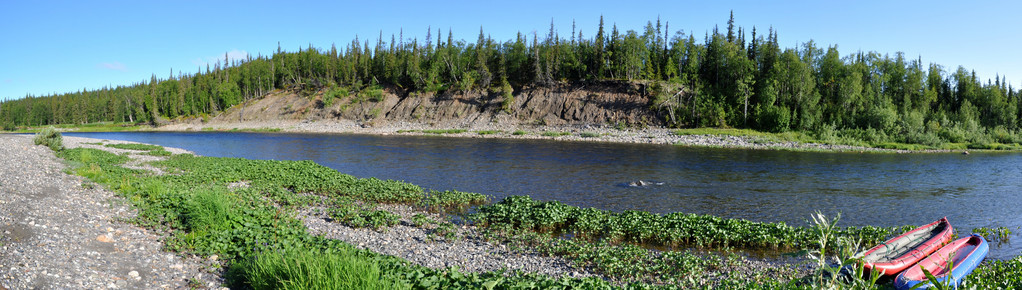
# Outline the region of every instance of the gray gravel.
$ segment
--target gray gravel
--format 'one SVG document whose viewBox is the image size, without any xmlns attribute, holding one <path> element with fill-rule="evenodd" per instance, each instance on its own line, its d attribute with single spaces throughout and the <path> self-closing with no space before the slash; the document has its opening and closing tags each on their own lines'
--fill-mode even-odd
<svg viewBox="0 0 1022 290">
<path fill-rule="evenodd" d="M 331 222 L 324 208 L 317 207 L 299 212 L 299 217 L 308 228 L 311 234 L 318 235 L 347 242 L 357 247 L 402 258 L 423 266 L 438 269 L 455 267 L 464 272 L 484 272 L 500 270 L 532 272 L 557 277 L 581 277 L 594 276 L 589 271 L 573 266 L 570 262 L 558 257 L 546 257 L 534 252 L 511 251 L 504 245 L 494 244 L 484 241 L 474 227 L 462 226 L 457 228 L 457 238 L 449 240 L 429 234 L 429 230 L 412 226 L 411 217 L 417 213 L 423 213 L 438 221 L 444 220 L 440 216 L 415 210 L 406 205 L 382 205 L 377 208 L 401 215 L 402 223 L 379 231 L 365 228 L 359 229 L 349 227 L 339 223 Z"/>
<path fill-rule="evenodd" d="M 176 254 L 162 251 L 162 235 L 125 222 L 136 215 L 132 207 L 112 193 L 86 181 L 82 178 L 64 173 L 66 167 L 47 147 L 34 145 L 30 136 L 0 134 L 0 236 L 0 288 L 17 289 L 130 289 L 220 287 L 221 280 L 215 273 L 217 263 L 198 258 L 182 258 Z M 70 147 L 98 145 L 82 145 L 84 138 L 64 137 L 65 146 Z"/>
</svg>

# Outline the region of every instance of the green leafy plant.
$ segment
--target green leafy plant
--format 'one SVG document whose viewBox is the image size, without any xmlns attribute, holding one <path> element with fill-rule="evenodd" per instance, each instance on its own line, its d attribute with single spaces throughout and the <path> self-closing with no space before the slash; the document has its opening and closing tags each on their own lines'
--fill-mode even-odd
<svg viewBox="0 0 1022 290">
<path fill-rule="evenodd" d="M 1009 228 L 1005 227 L 997 227 L 991 228 L 983 227 L 973 228 L 972 233 L 979 234 L 983 236 L 990 241 L 995 241 L 1006 242 L 1010 239 L 1012 232 Z"/>
</svg>

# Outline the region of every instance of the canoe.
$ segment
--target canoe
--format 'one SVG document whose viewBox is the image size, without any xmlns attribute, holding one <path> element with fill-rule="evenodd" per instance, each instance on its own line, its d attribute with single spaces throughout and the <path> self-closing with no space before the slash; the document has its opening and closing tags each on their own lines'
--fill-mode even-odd
<svg viewBox="0 0 1022 290">
<path fill-rule="evenodd" d="M 875 271 L 882 276 L 892 277 L 903 271 L 910 266 L 915 264 L 937 250 L 952 239 L 952 227 L 946 217 L 931 223 L 914 229 L 880 244 L 863 253 L 863 262 L 868 274 Z"/>
<path fill-rule="evenodd" d="M 968 237 L 956 240 L 940 249 L 933 254 L 898 275 L 895 280 L 895 287 L 900 290 L 910 289 L 918 284 L 929 281 L 920 267 L 924 267 L 942 284 L 947 285 L 949 279 L 954 288 L 958 287 L 964 277 L 973 271 L 988 254 L 989 246 L 986 240 L 978 234 L 973 234 Z M 931 287 L 931 284 L 926 284 L 916 289 L 925 289 Z"/>
</svg>

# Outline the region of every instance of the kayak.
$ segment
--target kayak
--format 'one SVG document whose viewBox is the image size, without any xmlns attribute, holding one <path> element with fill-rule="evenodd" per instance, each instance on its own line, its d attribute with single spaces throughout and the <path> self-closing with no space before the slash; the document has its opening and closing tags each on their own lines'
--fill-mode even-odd
<svg viewBox="0 0 1022 290">
<path fill-rule="evenodd" d="M 942 284 L 947 285 L 949 279 L 954 288 L 958 287 L 964 277 L 973 271 L 988 254 L 989 246 L 986 240 L 978 234 L 973 234 L 968 237 L 957 240 L 940 249 L 933 254 L 898 275 L 895 281 L 896 288 L 900 290 L 910 289 L 918 284 L 928 282 L 927 278 L 921 268 L 925 268 Z M 916 289 L 923 289 L 933 286 L 932 284 L 924 284 Z"/>
<path fill-rule="evenodd" d="M 952 239 L 952 227 L 946 217 L 931 223 L 914 229 L 880 244 L 864 252 L 862 260 L 867 273 L 875 271 L 882 276 L 892 277 L 903 271 L 910 266 L 915 264 L 937 250 Z"/>
</svg>

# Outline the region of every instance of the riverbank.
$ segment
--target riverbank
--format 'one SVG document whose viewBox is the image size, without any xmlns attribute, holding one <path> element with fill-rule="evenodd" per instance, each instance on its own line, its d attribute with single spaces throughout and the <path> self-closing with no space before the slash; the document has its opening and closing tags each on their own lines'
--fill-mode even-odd
<svg viewBox="0 0 1022 290">
<path fill-rule="evenodd" d="M 29 136 L 3 135 L 0 141 L 19 151 L 33 152 L 32 156 L 4 154 L 32 164 L 50 162 L 44 174 L 27 184 L 40 184 L 42 180 L 65 179 L 67 187 L 84 189 L 68 191 L 61 197 L 44 197 L 42 203 L 16 198 L 4 199 L 4 213 L 27 207 L 48 212 L 33 213 L 62 223 L 44 222 L 15 213 L 6 214 L 4 238 L 5 254 L 0 258 L 6 271 L 2 285 L 16 289 L 36 287 L 94 288 L 99 287 L 143 288 L 156 287 L 218 287 L 223 281 L 224 267 L 242 260 L 222 259 L 230 253 L 213 254 L 197 249 L 174 252 L 162 252 L 181 246 L 172 246 L 184 233 L 137 226 L 144 223 L 151 208 L 131 208 L 127 203 L 137 203 L 143 197 L 124 192 L 126 183 L 135 184 L 128 175 L 116 178 L 120 188 L 116 194 L 84 179 L 61 172 L 62 166 L 45 147 L 31 145 Z M 617 284 L 637 282 L 626 277 L 601 272 L 599 264 L 582 264 L 524 245 L 530 243 L 527 239 L 515 244 L 491 237 L 495 232 L 469 225 L 454 225 L 448 220 L 449 216 L 419 207 L 397 204 L 366 205 L 398 216 L 396 223 L 381 229 L 367 229 L 340 222 L 330 212 L 337 207 L 329 198 L 294 208 L 290 218 L 300 221 L 309 234 L 349 244 L 356 248 L 396 257 L 444 273 L 452 269 L 477 275 L 512 274 L 519 279 L 537 279 L 529 275 L 541 274 L 552 279 L 586 279 L 592 277 Z M 754 258 L 739 254 L 708 253 L 694 254 L 682 253 L 686 259 L 704 259 L 709 267 L 694 280 L 693 285 L 711 285 L 729 277 L 746 279 L 767 275 L 780 282 L 810 274 L 812 270 L 803 259 L 777 258 Z M 64 136 L 65 151 L 75 151 L 80 157 L 65 162 L 81 162 L 80 158 L 103 160 L 107 157 L 79 149 L 97 150 L 128 157 L 121 166 L 134 169 L 145 176 L 157 177 L 178 170 L 151 163 L 167 160 L 169 154 L 154 154 L 143 145 L 121 146 L 136 143 Z M 119 170 L 102 165 L 87 165 L 74 170 L 109 188 L 109 175 Z M 112 265 L 109 274 L 88 274 L 97 267 L 75 268 L 88 262 L 66 261 L 70 257 L 96 258 L 101 265 Z M 224 186 L 239 194 L 249 186 L 249 182 L 236 182 Z M 49 236 L 37 233 L 39 229 L 25 230 L 24 225 L 68 233 Z M 7 166 L 5 177 L 23 180 L 22 174 Z M 98 194 L 86 205 L 82 205 L 82 190 Z M 59 251 L 37 249 L 40 237 Z M 672 281 L 665 277 L 643 276 L 642 281 Z M 95 277 L 95 283 L 78 281 L 66 277 Z M 86 218 L 98 217 L 104 221 L 75 222 L 79 216 Z M 13 188 L 5 193 L 31 192 L 36 189 Z M 117 214 L 110 215 L 97 207 L 110 206 Z M 180 149 L 164 148 L 173 154 L 191 154 Z M 148 188 L 146 180 L 137 185 L 127 185 L 127 188 Z M 106 247 L 107 252 L 90 248 L 91 243 Z M 661 255 L 655 250 L 643 250 L 650 257 Z M 189 192 L 174 193 L 170 184 L 165 194 L 194 194 Z M 16 181 L 4 181 L 4 189 Z M 58 205 L 59 201 L 72 202 L 67 205 Z"/>
<path fill-rule="evenodd" d="M 733 246 L 804 247 L 812 236 L 810 229 L 694 215 L 671 215 L 670 219 L 682 218 L 698 225 L 720 223 L 712 236 L 700 230 L 672 237 L 722 249 L 715 251 L 661 251 L 633 246 L 627 241 L 642 241 L 655 237 L 644 224 L 663 224 L 636 220 L 669 218 L 637 212 L 616 214 L 518 198 L 484 206 L 484 216 L 472 218 L 483 223 L 483 227 L 451 223 L 448 216 L 418 205 L 425 200 L 456 202 L 463 193 L 423 193 L 412 184 L 370 179 L 353 179 L 310 162 L 276 161 L 253 161 L 241 159 L 192 157 L 188 154 L 166 156 L 184 152 L 152 146 L 121 146 L 112 141 L 69 137 L 68 148 L 89 147 L 64 151 L 59 154 L 77 167 L 72 170 L 114 190 L 137 206 L 141 214 L 135 222 L 145 224 L 156 215 L 176 231 L 160 231 L 165 248 L 197 255 L 196 261 L 220 261 L 207 267 L 219 269 L 245 262 L 247 256 L 278 244 L 257 241 L 285 241 L 282 245 L 339 248 L 355 248 L 357 255 L 377 262 L 387 278 L 414 283 L 425 281 L 456 281 L 465 287 L 529 281 L 543 285 L 620 285 L 632 283 L 697 287 L 741 287 L 759 283 L 780 287 L 815 272 L 807 259 L 752 258 L 734 250 Z M 205 208 L 205 200 L 226 213 L 221 218 L 239 222 L 226 228 L 242 227 L 245 231 L 197 232 L 195 207 Z M 577 233 L 610 237 L 611 232 L 601 233 L 603 224 L 619 230 L 618 244 L 574 238 L 566 240 L 529 232 L 530 225 L 555 231 L 588 229 Z M 369 228 L 348 218 L 353 217 L 381 224 Z M 758 237 L 766 233 L 765 244 L 741 237 L 751 234 Z M 190 217 L 174 227 L 174 217 Z M 134 167 L 145 171 L 124 171 L 116 167 Z M 883 236 L 889 230 L 870 229 Z M 116 156 L 130 157 L 115 163 Z M 162 179 L 160 172 L 174 173 Z M 501 222 L 512 216 L 515 223 Z M 143 276 L 137 271 L 128 277 Z M 154 165 L 147 162 L 165 160 Z"/>
<path fill-rule="evenodd" d="M 215 122 L 204 123 L 195 121 L 175 123 L 152 128 L 156 131 L 241 131 L 268 132 L 319 133 L 342 133 L 384 135 L 423 135 L 466 138 L 540 139 L 579 142 L 602 142 L 670 145 L 703 147 L 772 150 L 841 152 L 875 152 L 898 153 L 925 152 L 949 152 L 953 150 L 900 150 L 848 145 L 812 143 L 787 140 L 765 134 L 761 136 L 746 136 L 732 134 L 725 130 L 718 130 L 720 134 L 679 134 L 677 129 L 650 127 L 639 128 L 602 125 L 564 125 L 560 126 L 534 125 L 525 126 L 509 124 L 456 121 L 433 124 L 427 124 L 412 122 L 379 122 L 371 124 L 346 120 L 330 120 L 312 121 L 275 120 L 271 121 Z"/>
</svg>

